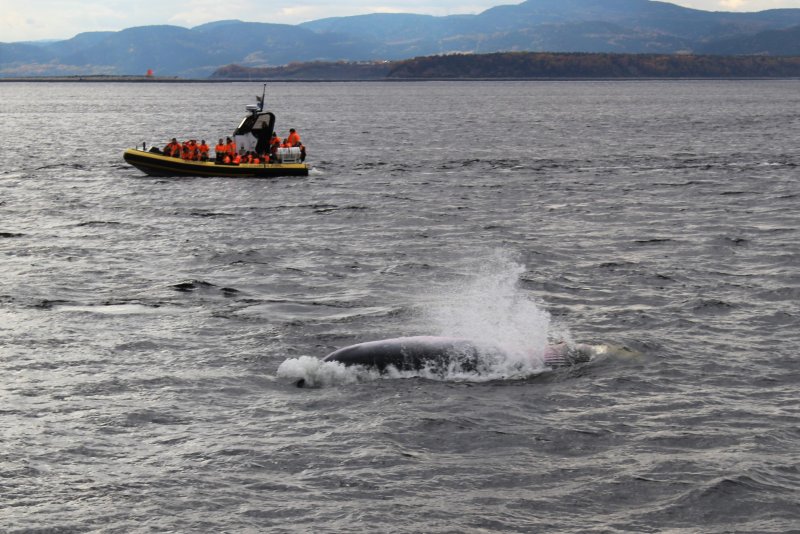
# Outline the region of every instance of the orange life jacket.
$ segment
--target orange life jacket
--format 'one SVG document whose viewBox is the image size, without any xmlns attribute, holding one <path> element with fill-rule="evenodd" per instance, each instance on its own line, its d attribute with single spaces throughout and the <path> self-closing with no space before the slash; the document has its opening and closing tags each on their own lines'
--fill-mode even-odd
<svg viewBox="0 0 800 534">
<path fill-rule="evenodd" d="M 301 143 L 301 139 L 299 135 L 295 132 L 291 132 L 287 138 L 287 140 L 288 146 L 293 147 L 297 146 Z"/>
<path fill-rule="evenodd" d="M 233 158 L 233 164 L 238 165 L 241 163 L 241 158 L 237 153 Z"/>
<path fill-rule="evenodd" d="M 198 148 L 201 156 L 206 156 L 207 158 L 210 149 L 208 145 L 206 144 L 201 144 L 197 146 L 199 147 Z"/>
<path fill-rule="evenodd" d="M 260 159 L 257 157 L 256 157 L 252 159 L 252 164 L 260 164 Z"/>
</svg>

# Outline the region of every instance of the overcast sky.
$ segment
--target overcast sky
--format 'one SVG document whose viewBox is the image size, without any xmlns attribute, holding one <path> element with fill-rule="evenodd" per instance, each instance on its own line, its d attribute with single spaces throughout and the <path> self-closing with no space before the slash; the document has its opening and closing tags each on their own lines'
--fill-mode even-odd
<svg viewBox="0 0 800 534">
<path fill-rule="evenodd" d="M 216 20 L 237 19 L 248 21 L 293 24 L 328 17 L 382 12 L 387 13 L 396 12 L 438 15 L 459 14 L 475 14 L 497 5 L 521 3 L 519 0 L 366 0 L 293 0 L 280 2 L 264 0 L 5 0 L 0 0 L 0 42 L 11 42 L 47 39 L 66 39 L 85 31 L 117 30 L 140 25 L 168 24 L 189 27 Z M 688 7 L 712 11 L 758 11 L 775 8 L 800 8 L 800 0 L 680 0 L 673 3 Z"/>
</svg>

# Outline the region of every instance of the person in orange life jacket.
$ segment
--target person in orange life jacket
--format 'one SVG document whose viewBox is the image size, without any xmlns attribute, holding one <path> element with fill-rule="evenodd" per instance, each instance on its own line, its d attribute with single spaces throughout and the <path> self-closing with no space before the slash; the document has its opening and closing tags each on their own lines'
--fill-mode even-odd
<svg viewBox="0 0 800 534">
<path fill-rule="evenodd" d="M 221 137 L 215 147 L 215 158 L 217 162 L 221 162 L 226 152 L 226 146 L 223 141 Z"/>
<path fill-rule="evenodd" d="M 177 142 L 176 138 L 172 138 L 172 139 L 165 147 L 163 151 L 164 155 L 172 157 L 177 157 L 180 151 L 180 147 L 181 145 Z"/>
<path fill-rule="evenodd" d="M 199 161 L 208 161 L 209 157 L 209 153 L 210 147 L 206 144 L 205 140 L 201 140 L 200 146 L 198 144 L 199 156 Z"/>
<path fill-rule="evenodd" d="M 189 158 L 188 159 L 192 161 L 196 161 L 199 160 L 199 148 L 195 139 L 190 139 L 188 143 Z"/>
<path fill-rule="evenodd" d="M 281 138 L 277 136 L 277 133 L 273 132 L 273 134 L 270 140 L 270 151 L 272 151 L 276 148 L 280 146 L 282 142 Z"/>
<path fill-rule="evenodd" d="M 180 158 L 186 160 L 188 160 L 190 154 L 188 141 L 184 141 L 181 145 L 180 150 Z"/>
<path fill-rule="evenodd" d="M 237 156 L 237 149 L 236 144 L 229 136 L 227 139 L 226 146 L 227 154 L 231 156 L 232 159 L 236 154 Z"/>
<path fill-rule="evenodd" d="M 242 159 L 240 155 L 239 154 L 235 154 L 232 159 L 232 163 L 235 165 L 239 165 L 242 161 Z"/>
<path fill-rule="evenodd" d="M 231 164 L 232 162 L 230 155 L 226 153 L 225 152 L 222 158 L 222 163 L 228 165 L 226 164 Z"/>
<path fill-rule="evenodd" d="M 299 135 L 294 128 L 290 128 L 289 132 L 290 132 L 286 139 L 286 143 L 287 143 L 289 147 L 298 147 L 301 143 L 301 139 Z"/>
<path fill-rule="evenodd" d="M 277 153 L 277 149 L 281 146 L 282 141 L 280 137 L 274 131 L 270 141 L 270 147 L 269 151 L 270 159 L 274 161 Z"/>
</svg>

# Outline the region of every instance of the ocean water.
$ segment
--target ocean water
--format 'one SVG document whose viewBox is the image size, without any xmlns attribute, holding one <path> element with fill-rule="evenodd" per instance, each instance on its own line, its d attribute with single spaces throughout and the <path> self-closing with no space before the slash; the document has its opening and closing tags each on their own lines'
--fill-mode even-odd
<svg viewBox="0 0 800 534">
<path fill-rule="evenodd" d="M 313 169 L 306 179 L 149 178 L 121 161 L 124 148 L 190 137 L 211 141 L 231 133 L 262 88 L 260 83 L 203 84 L 1 83 L 0 95 L 0 532 L 390 532 L 401 533 L 524 532 L 800 532 L 800 151 L 800 81 L 270 83 L 266 103 L 277 113 L 279 134 L 295 126 L 303 137 Z M 587 343 L 606 348 L 592 362 L 567 369 L 500 367 L 484 374 L 379 374 L 319 362 L 327 353 L 351 343 L 405 335 L 449 335 L 540 349 L 549 342 Z"/>
</svg>

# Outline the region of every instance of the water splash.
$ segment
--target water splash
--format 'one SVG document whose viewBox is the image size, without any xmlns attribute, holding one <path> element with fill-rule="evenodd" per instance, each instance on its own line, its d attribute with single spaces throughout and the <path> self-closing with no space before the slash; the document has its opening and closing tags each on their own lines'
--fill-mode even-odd
<svg viewBox="0 0 800 534">
<path fill-rule="evenodd" d="M 524 265 L 518 263 L 508 251 L 496 250 L 489 255 L 473 261 L 466 266 L 474 274 L 460 281 L 445 284 L 438 294 L 429 299 L 422 313 L 425 321 L 437 335 L 467 338 L 479 343 L 501 348 L 516 363 L 535 357 L 541 362 L 549 339 L 568 339 L 568 332 L 562 327 L 554 330 L 549 312 L 540 307 L 531 295 L 520 288 L 519 279 L 526 269 Z"/>
<path fill-rule="evenodd" d="M 290 358 L 281 363 L 277 371 L 277 376 L 284 379 L 288 379 L 300 387 L 308 387 L 312 388 L 352 384 L 377 380 L 383 378 L 389 379 L 422 377 L 437 380 L 456 380 L 464 378 L 461 373 L 455 370 L 445 373 L 424 368 L 417 371 L 400 371 L 391 366 L 382 372 L 375 369 L 358 365 L 346 366 L 339 362 L 331 361 L 327 362 L 317 358 L 308 356 L 302 356 L 298 358 Z"/>
<path fill-rule="evenodd" d="M 302 356 L 298 358 L 290 358 L 281 363 L 277 371 L 277 377 L 282 378 L 287 378 L 303 386 L 312 387 L 322 387 L 337 384 L 352 384 L 361 381 L 378 379 L 381 375 L 377 370 L 367 369 L 359 366 L 353 367 L 348 367 L 338 362 L 325 362 L 318 358 L 307 356 Z"/>
</svg>

